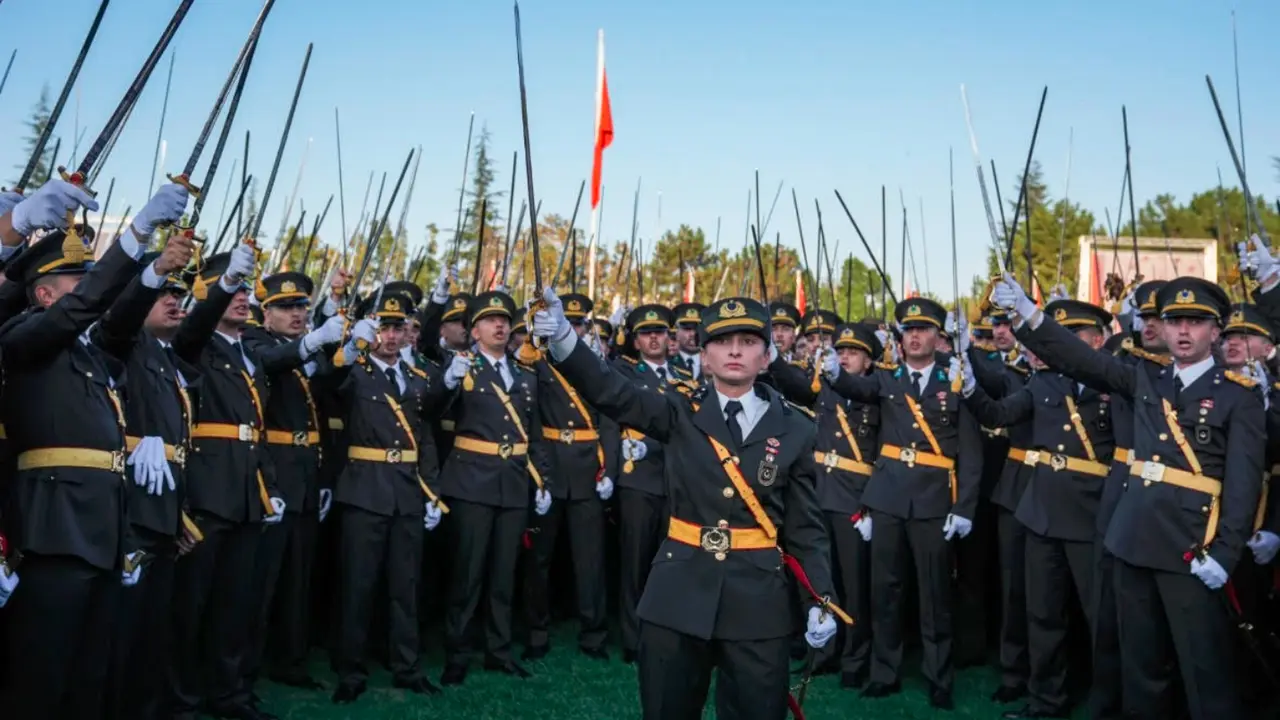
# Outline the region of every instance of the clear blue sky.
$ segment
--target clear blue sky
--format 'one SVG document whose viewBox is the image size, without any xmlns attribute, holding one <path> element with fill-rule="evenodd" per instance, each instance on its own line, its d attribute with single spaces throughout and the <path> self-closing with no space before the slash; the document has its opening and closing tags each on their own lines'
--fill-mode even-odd
<svg viewBox="0 0 1280 720">
<path fill-rule="evenodd" d="M 865 3 L 835 1 L 745 2 L 527 0 L 521 7 L 537 189 L 544 211 L 569 215 L 579 181 L 591 173 L 596 29 L 604 28 L 616 137 L 606 156 L 603 236 L 610 240 L 627 236 L 632 189 L 642 176 L 641 235 L 687 223 L 714 233 L 717 217 L 723 217 L 723 245 L 742 243 L 747 192 L 758 167 L 766 208 L 780 180 L 786 183 L 772 226 L 793 246 L 796 236 L 788 190 L 797 188 L 813 248 L 812 199 L 820 198 L 830 241 L 840 240 L 841 255 L 858 243 L 831 191 L 839 187 L 866 234 L 879 239 L 879 185 L 889 187 L 890 272 L 899 265 L 900 187 L 919 254 L 918 197 L 924 201 L 932 290 L 949 297 L 947 151 L 954 147 L 961 284 L 981 270 L 988 238 L 964 124 L 958 85 L 966 82 L 983 157 L 997 162 L 1006 195 L 1023 162 L 1042 85 L 1050 88 L 1037 153 L 1054 197 L 1062 195 L 1070 129 L 1075 132 L 1070 196 L 1098 214 L 1116 204 L 1124 165 L 1120 107 L 1127 103 L 1138 204 L 1162 191 L 1184 198 L 1213 184 L 1218 165 L 1229 185 L 1237 184 L 1202 76 L 1212 74 L 1235 132 L 1230 12 L 1237 10 L 1248 167 L 1253 191 L 1272 199 L 1279 189 L 1270 161 L 1280 126 L 1280 105 L 1271 75 L 1280 62 L 1273 30 L 1280 25 L 1280 5 L 1270 0 L 1183 2 L 947 2 L 942 0 Z M 332 108 L 341 107 L 348 224 L 354 224 L 370 170 L 395 172 L 410 148 L 422 144 L 424 156 L 410 215 L 411 243 L 424 243 L 427 222 L 452 227 L 469 111 L 491 130 L 499 184 L 506 189 L 510 157 L 521 141 L 511 4 L 505 0 L 442 3 L 401 0 L 279 0 L 264 31 L 229 149 L 204 214 L 213 223 L 246 127 L 253 132 L 250 169 L 265 181 L 307 42 L 315 42 L 309 75 L 263 229 L 275 233 L 308 141 L 314 137 L 300 196 L 313 213 L 338 186 Z M 25 119 L 45 82 L 57 93 L 97 6 L 97 0 L 5 0 L 0 7 L 0 64 L 17 43 L 18 57 L 0 104 L 0 178 L 16 177 Z M 197 0 L 173 44 L 177 57 L 165 134 L 170 172 L 181 165 L 258 10 L 260 0 Z M 90 143 L 168 20 L 176 0 L 115 0 L 59 126 L 66 158 L 77 111 Z M 117 178 L 115 209 L 144 204 L 168 60 L 158 68 L 98 184 Z M 336 200 L 324 234 L 333 237 L 340 225 Z"/>
</svg>

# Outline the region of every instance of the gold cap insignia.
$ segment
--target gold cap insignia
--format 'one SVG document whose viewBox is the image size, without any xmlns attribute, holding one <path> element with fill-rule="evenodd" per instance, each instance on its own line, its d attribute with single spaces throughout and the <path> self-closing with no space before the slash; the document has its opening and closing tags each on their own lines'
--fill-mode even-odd
<svg viewBox="0 0 1280 720">
<path fill-rule="evenodd" d="M 701 318 L 700 313 L 696 308 L 688 308 L 685 312 L 685 318 L 688 320 L 700 321 Z M 723 307 L 721 313 L 723 314 Z"/>
<path fill-rule="evenodd" d="M 1055 313 L 1054 316 L 1055 321 L 1061 322 L 1067 319 L 1068 314 L 1066 308 L 1058 308 Z"/>
<path fill-rule="evenodd" d="M 728 300 L 720 307 L 719 314 L 720 318 L 735 318 L 744 317 L 747 313 L 746 308 L 743 304 L 735 300 Z M 691 315 L 687 311 L 686 316 Z"/>
<path fill-rule="evenodd" d="M 1241 323 L 1241 324 L 1245 322 L 1245 317 L 1243 311 L 1237 309 L 1230 317 L 1229 322 L 1233 324 L 1237 323 Z"/>
<path fill-rule="evenodd" d="M 653 321 L 659 320 L 659 316 L 656 310 L 650 310 L 645 314 L 645 319 Z"/>
<path fill-rule="evenodd" d="M 840 338 L 842 340 L 851 340 L 855 339 L 854 333 L 851 329 L 847 328 L 841 331 Z"/>
<path fill-rule="evenodd" d="M 460 298 L 456 298 L 453 302 L 453 307 L 456 309 L 465 309 L 466 303 L 464 299 Z"/>
<path fill-rule="evenodd" d="M 1186 289 L 1178 292 L 1175 298 L 1175 302 L 1178 304 L 1191 304 L 1195 303 L 1196 299 L 1194 292 L 1188 289 Z"/>
<path fill-rule="evenodd" d="M 503 307 L 502 299 L 498 296 L 492 296 L 489 301 L 489 307 Z"/>
<path fill-rule="evenodd" d="M 774 317 L 780 317 L 785 318 L 787 315 L 785 308 L 778 308 L 775 310 Z"/>
<path fill-rule="evenodd" d="M 401 312 L 401 307 L 399 301 L 394 298 L 388 298 L 384 304 L 386 312 L 395 313 Z"/>
<path fill-rule="evenodd" d="M 582 308 L 580 301 L 576 300 L 570 300 L 567 305 L 567 310 L 575 312 L 580 312 Z"/>
<path fill-rule="evenodd" d="M 1157 294 L 1155 290 L 1152 290 L 1149 294 L 1146 304 L 1155 305 L 1157 301 L 1156 298 Z"/>
<path fill-rule="evenodd" d="M 298 291 L 297 287 L 295 283 L 291 281 L 284 281 L 281 285 L 281 293 L 294 293 Z"/>
<path fill-rule="evenodd" d="M 912 304 L 908 307 L 907 312 L 908 317 L 920 316 L 922 314 L 921 311 L 920 306 Z"/>
</svg>

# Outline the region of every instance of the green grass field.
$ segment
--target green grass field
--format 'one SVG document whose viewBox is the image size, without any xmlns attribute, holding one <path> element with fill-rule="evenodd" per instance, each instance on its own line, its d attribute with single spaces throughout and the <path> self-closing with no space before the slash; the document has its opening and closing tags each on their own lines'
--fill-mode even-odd
<svg viewBox="0 0 1280 720">
<path fill-rule="evenodd" d="M 327 692 L 308 692 L 263 682 L 259 689 L 266 709 L 288 720 L 549 720 L 621 720 L 640 717 L 634 666 L 623 664 L 615 648 L 608 664 L 579 655 L 570 626 L 561 625 L 554 639 L 552 653 L 543 660 L 525 664 L 535 675 L 526 681 L 486 672 L 476 662 L 464 686 L 446 689 L 441 696 L 423 697 L 392 689 L 388 673 L 378 667 L 370 679 L 368 691 L 354 705 L 334 706 Z M 1009 707 L 996 706 L 987 699 L 998 680 L 998 672 L 986 666 L 958 672 L 954 693 L 956 710 L 949 714 L 930 708 L 923 679 L 908 675 L 901 695 L 879 700 L 863 700 L 857 691 L 840 689 L 837 676 L 825 676 L 813 680 L 804 706 L 808 720 L 841 720 L 945 717 L 994 719 Z M 326 659 L 318 654 L 312 668 L 313 676 L 332 687 L 335 681 Z M 438 651 L 428 653 L 424 667 L 433 682 L 438 681 L 442 660 Z M 908 655 L 908 668 L 914 670 L 916 659 Z M 715 713 L 709 707 L 704 716 L 712 719 Z"/>
</svg>

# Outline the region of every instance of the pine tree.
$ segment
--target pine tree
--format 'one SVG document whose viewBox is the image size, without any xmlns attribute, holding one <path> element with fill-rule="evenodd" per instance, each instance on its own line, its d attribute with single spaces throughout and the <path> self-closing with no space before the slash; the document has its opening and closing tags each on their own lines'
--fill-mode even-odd
<svg viewBox="0 0 1280 720">
<path fill-rule="evenodd" d="M 25 149 L 22 157 L 29 159 L 35 154 L 36 146 L 50 119 L 52 109 L 49 103 L 49 88 L 47 84 L 42 87 L 40 96 L 26 124 L 30 134 L 24 139 Z M 30 178 L 27 190 L 34 189 L 47 180 L 51 171 L 45 159 L 46 153 L 51 153 L 52 149 L 48 144 L 37 160 L 34 170 Z M 20 175 L 26 168 L 26 159 L 22 164 L 15 166 Z M 13 184 L 17 184 L 19 178 L 15 177 Z"/>
</svg>

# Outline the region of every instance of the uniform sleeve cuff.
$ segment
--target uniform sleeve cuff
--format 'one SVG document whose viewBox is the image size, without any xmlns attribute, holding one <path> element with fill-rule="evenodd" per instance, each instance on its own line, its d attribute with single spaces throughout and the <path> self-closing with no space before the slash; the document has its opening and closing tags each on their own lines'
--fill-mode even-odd
<svg viewBox="0 0 1280 720">
<path fill-rule="evenodd" d="M 0 245 L 0 263 L 6 263 L 25 245 L 13 245 L 15 246 Z"/>
<path fill-rule="evenodd" d="M 133 227 L 131 225 L 120 237 L 118 241 L 121 248 L 129 257 L 136 261 L 140 260 L 146 249 L 146 245 L 138 240 L 140 239 L 135 235 Z"/>
<path fill-rule="evenodd" d="M 156 272 L 154 262 L 146 266 L 143 271 L 140 279 L 142 284 L 146 287 L 152 289 L 158 289 L 162 287 L 164 283 L 164 278 Z"/>
<path fill-rule="evenodd" d="M 557 362 L 563 361 L 572 353 L 579 340 L 576 332 L 569 332 L 565 338 L 551 342 L 550 347 L 552 358 Z"/>
<path fill-rule="evenodd" d="M 240 286 L 240 282 L 231 282 L 225 273 L 219 280 L 219 286 L 228 293 L 233 294 L 239 290 Z"/>
</svg>

